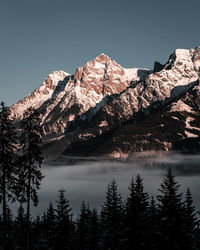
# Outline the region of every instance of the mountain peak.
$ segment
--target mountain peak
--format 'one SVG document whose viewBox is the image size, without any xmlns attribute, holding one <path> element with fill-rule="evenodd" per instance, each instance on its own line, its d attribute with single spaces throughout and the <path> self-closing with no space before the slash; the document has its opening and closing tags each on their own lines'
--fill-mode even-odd
<svg viewBox="0 0 200 250">
<path fill-rule="evenodd" d="M 195 48 L 191 49 L 190 48 L 190 53 L 192 57 L 192 62 L 193 60 L 195 70 L 198 72 L 198 73 L 200 77 L 200 46 L 196 46 Z"/>
<path fill-rule="evenodd" d="M 187 49 L 176 49 L 175 52 L 176 56 L 180 57 L 184 57 L 189 56 L 189 50 Z"/>
<path fill-rule="evenodd" d="M 190 107 L 193 116 L 193 108 L 200 112 L 197 108 L 199 101 L 199 89 L 198 82 L 200 74 L 200 46 L 189 50 L 185 49 L 177 49 L 169 58 L 166 64 L 162 65 L 156 62 L 154 73 L 146 69 L 130 68 L 128 69 L 124 68 L 107 55 L 102 53 L 92 60 L 88 61 L 84 66 L 77 69 L 74 75 L 70 75 L 62 70 L 51 72 L 39 88 L 16 104 L 11 107 L 12 114 L 19 120 L 23 117 L 23 113 L 30 107 L 37 109 L 40 113 L 42 118 L 42 126 L 46 141 L 56 141 L 62 139 L 63 147 L 76 141 L 86 140 L 100 135 L 106 131 L 110 131 L 117 126 L 120 126 L 130 121 L 136 122 L 152 114 L 158 115 L 160 108 L 177 101 L 179 98 L 182 101 L 176 106 L 177 112 L 182 112 L 181 104 L 186 110 L 187 106 L 183 104 L 182 96 L 192 90 L 191 95 L 191 102 L 194 98 L 194 105 Z M 200 130 L 199 125 L 199 120 L 194 124 L 187 122 L 192 120 L 186 120 L 185 124 L 190 131 L 183 132 L 183 137 L 196 135 Z M 166 144 L 159 137 L 161 147 L 166 149 L 172 145 L 171 141 Z M 148 139 L 146 135 L 150 133 L 148 132 L 143 137 L 148 144 Z M 132 137 L 130 144 L 137 139 L 139 137 Z M 147 145 L 142 138 L 142 145 Z M 172 109 L 173 117 L 175 117 L 174 110 Z M 190 106 L 190 100 L 186 102 Z M 144 122 L 145 130 L 147 123 Z M 155 121 L 154 118 L 149 122 Z M 196 132 L 193 131 L 196 126 Z"/>
<path fill-rule="evenodd" d="M 94 60 L 95 61 L 103 61 L 108 62 L 112 60 L 109 56 L 103 53 L 101 53 L 101 54 L 97 56 Z"/>
<path fill-rule="evenodd" d="M 53 71 L 48 75 L 46 79 L 50 79 L 61 78 L 71 75 L 70 74 L 62 70 L 56 70 L 58 71 Z"/>
<path fill-rule="evenodd" d="M 54 71 L 48 75 L 48 76 L 45 80 L 43 84 L 46 86 L 44 87 L 49 87 L 51 89 L 55 89 L 55 88 L 57 85 L 59 81 L 63 81 L 65 77 L 69 76 L 70 74 L 67 73 L 61 70 L 57 70 L 59 71 Z"/>
</svg>

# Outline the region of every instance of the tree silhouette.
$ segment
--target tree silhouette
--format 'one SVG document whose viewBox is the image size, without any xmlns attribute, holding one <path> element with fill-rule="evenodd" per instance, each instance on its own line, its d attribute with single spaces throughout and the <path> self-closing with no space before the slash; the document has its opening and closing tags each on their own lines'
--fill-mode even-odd
<svg viewBox="0 0 200 250">
<path fill-rule="evenodd" d="M 55 241 L 56 225 L 56 217 L 54 208 L 52 203 L 50 203 L 46 213 L 46 216 L 44 226 L 43 224 L 44 228 L 45 237 L 47 244 L 47 249 L 52 249 L 50 248 L 55 247 Z"/>
<path fill-rule="evenodd" d="M 113 180 L 110 185 L 108 185 L 104 204 L 102 208 L 101 215 L 101 237 L 102 235 L 101 243 L 101 247 L 107 249 L 115 250 L 122 249 L 123 240 L 124 226 L 124 204 L 121 196 L 118 192 L 117 184 L 115 180 Z"/>
<path fill-rule="evenodd" d="M 162 182 L 159 190 L 161 194 L 158 197 L 159 204 L 158 205 L 160 221 L 160 228 L 161 236 L 159 244 L 160 249 L 184 249 L 183 238 L 184 238 L 183 227 L 184 221 L 183 217 L 183 213 L 182 194 L 178 192 L 180 185 L 176 182 L 175 177 L 170 167 L 169 168 Z"/>
<path fill-rule="evenodd" d="M 8 206 L 6 207 L 7 231 L 2 226 L 2 219 L 0 214 L 0 249 L 5 250 L 13 250 L 18 249 L 23 250 L 27 249 L 40 250 L 58 250 L 62 249 L 73 250 L 159 250 L 195 250 L 200 249 L 200 232 L 199 221 L 197 217 L 197 213 L 189 188 L 187 191 L 185 201 L 182 201 L 182 195 L 179 191 L 179 185 L 176 181 L 171 169 L 169 169 L 161 184 L 160 191 L 157 204 L 153 197 L 149 200 L 149 196 L 144 190 L 142 178 L 138 175 L 135 180 L 133 178 L 129 188 L 130 192 L 125 205 L 120 194 L 119 194 L 116 181 L 114 180 L 108 185 L 105 200 L 99 217 L 96 210 L 92 210 L 86 205 L 84 201 L 81 203 L 80 212 L 77 219 L 73 218 L 69 202 L 65 197 L 65 192 L 63 189 L 59 190 L 58 198 L 55 210 L 51 202 L 43 215 L 30 220 L 31 236 L 28 247 L 26 242 L 27 222 L 27 216 L 21 203 L 18 209 L 14 221 L 11 210 Z"/>
<path fill-rule="evenodd" d="M 88 228 L 89 244 L 89 250 L 95 250 L 99 249 L 100 230 L 99 219 L 98 213 L 97 213 L 96 209 L 92 209 L 94 210 L 89 210 L 89 219 Z"/>
<path fill-rule="evenodd" d="M 15 189 L 16 175 L 16 170 L 13 163 L 14 155 L 14 151 L 16 143 L 15 132 L 13 121 L 10 117 L 10 108 L 6 107 L 4 103 L 2 102 L 1 101 L 0 116 L 0 199 L 2 203 L 3 219 L 3 225 L 6 230 L 7 217 L 6 216 L 7 200 L 13 199 L 13 193 Z"/>
<path fill-rule="evenodd" d="M 157 204 L 156 203 L 154 197 L 152 197 L 150 202 L 148 215 L 149 219 L 149 226 L 148 228 L 149 230 L 147 244 L 148 244 L 148 248 L 147 249 L 151 250 L 155 250 L 159 249 L 158 247 L 158 243 L 160 236 L 159 220 Z"/>
<path fill-rule="evenodd" d="M 38 200 L 37 192 L 40 187 L 41 181 L 43 177 L 41 171 L 41 164 L 43 160 L 41 148 L 42 144 L 42 130 L 40 125 L 41 121 L 38 113 L 30 107 L 24 114 L 24 119 L 22 122 L 22 128 L 21 126 L 22 131 L 20 136 L 21 140 L 20 142 L 22 147 L 21 149 L 21 153 L 19 169 L 19 175 L 17 191 L 18 201 L 27 203 L 27 207 L 26 211 L 27 215 L 27 248 L 30 248 L 29 244 L 30 232 L 30 204 L 32 199 L 34 206 L 37 206 Z"/>
<path fill-rule="evenodd" d="M 89 218 L 90 214 L 89 207 L 88 205 L 87 207 L 84 201 L 82 201 L 80 211 L 80 213 L 76 222 L 76 239 L 77 243 L 76 246 L 77 250 L 89 249 Z"/>
<path fill-rule="evenodd" d="M 74 225 L 72 221 L 72 217 L 71 210 L 69 202 L 70 201 L 65 198 L 65 191 L 62 189 L 60 189 L 59 192 L 57 204 L 57 206 L 55 210 L 56 212 L 56 235 L 55 233 L 56 239 L 56 245 L 55 249 L 59 249 L 58 250 L 62 249 L 71 250 L 72 248 L 72 238 L 74 231 Z"/>
<path fill-rule="evenodd" d="M 85 249 L 90 250 L 94 250 L 98 249 L 99 235 L 99 222 L 98 215 L 96 210 L 91 210 L 88 203 L 87 207 L 84 201 L 82 201 L 79 215 L 76 221 L 76 238 L 75 236 L 76 247 L 75 249 L 79 250 L 83 250 Z"/>
<path fill-rule="evenodd" d="M 196 216 L 197 214 L 195 210 L 195 206 L 193 205 L 193 201 L 191 193 L 188 187 L 186 194 L 186 198 L 184 204 L 184 221 L 183 228 L 185 236 L 183 239 L 184 243 L 184 249 L 192 249 L 190 250 L 196 249 L 195 247 L 196 239 L 195 234 L 197 226 L 197 218 Z"/>
<path fill-rule="evenodd" d="M 147 249 L 147 238 L 149 234 L 148 230 L 149 222 L 148 209 L 149 205 L 148 198 L 149 200 L 148 194 L 144 191 L 143 182 L 142 178 L 138 175 L 135 182 L 134 182 L 133 178 L 132 180 L 129 188 L 130 192 L 129 196 L 127 200 L 126 224 L 127 232 L 127 249 Z"/>
<path fill-rule="evenodd" d="M 24 237 L 26 234 L 26 216 L 25 211 L 21 203 L 17 211 L 17 214 L 14 221 L 15 231 L 16 244 L 16 248 L 18 247 L 20 249 L 25 249 L 26 238 Z"/>
</svg>

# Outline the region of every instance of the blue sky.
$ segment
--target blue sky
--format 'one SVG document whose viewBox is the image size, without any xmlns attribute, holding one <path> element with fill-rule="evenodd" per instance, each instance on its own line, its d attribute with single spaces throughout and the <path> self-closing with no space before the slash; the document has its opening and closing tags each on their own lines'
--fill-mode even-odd
<svg viewBox="0 0 200 250">
<path fill-rule="evenodd" d="M 152 68 L 155 59 L 162 63 L 166 62 L 170 54 L 177 48 L 190 48 L 200 45 L 199 18 L 200 0 L 170 0 L 166 1 L 160 0 L 125 0 L 121 1 L 107 0 L 86 0 L 82 1 L 60 0 L 2 0 L 0 6 L 0 100 L 4 100 L 8 106 L 16 102 L 31 92 L 42 83 L 48 74 L 53 71 L 61 69 L 69 73 L 73 74 L 76 68 L 83 65 L 89 60 L 94 58 L 99 54 L 103 52 L 115 60 L 124 67 L 141 67 Z"/>
</svg>

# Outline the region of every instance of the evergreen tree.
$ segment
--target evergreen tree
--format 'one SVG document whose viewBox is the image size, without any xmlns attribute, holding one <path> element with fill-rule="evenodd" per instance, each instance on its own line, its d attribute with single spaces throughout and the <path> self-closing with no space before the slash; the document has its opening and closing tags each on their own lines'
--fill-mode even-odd
<svg viewBox="0 0 200 250">
<path fill-rule="evenodd" d="M 48 228 L 50 231 L 53 230 L 53 229 L 55 225 L 55 220 L 56 216 L 55 218 L 55 213 L 52 202 L 50 202 L 49 205 L 48 209 L 47 207 L 46 217 L 46 221 L 45 226 L 48 227 Z"/>
<path fill-rule="evenodd" d="M 97 213 L 96 209 L 91 210 L 93 211 L 90 210 L 89 223 L 89 250 L 95 250 L 99 249 L 100 230 L 99 219 L 98 213 Z"/>
<path fill-rule="evenodd" d="M 32 249 L 37 250 L 44 250 L 49 249 L 46 246 L 43 236 L 43 234 L 45 230 L 45 228 L 43 228 L 43 222 L 40 217 L 39 215 L 38 215 L 35 220 L 32 221 L 31 226 L 31 238 L 30 245 Z"/>
<path fill-rule="evenodd" d="M 3 226 L 2 231 L 0 239 L 0 249 L 7 250 L 14 250 L 15 248 L 14 236 L 13 219 L 13 215 L 11 209 L 10 209 L 7 204 L 6 209 L 6 220 L 7 218 L 6 225 L 6 229 L 5 231 Z"/>
<path fill-rule="evenodd" d="M 130 190 L 130 194 L 127 200 L 126 224 L 127 230 L 127 249 L 138 249 L 136 250 L 143 249 L 148 249 L 147 244 L 148 244 L 149 226 L 149 221 L 148 210 L 149 204 L 148 199 L 149 199 L 148 195 L 144 190 L 142 178 L 138 175 L 136 178 L 136 182 L 132 179 L 129 189 Z"/>
<path fill-rule="evenodd" d="M 101 215 L 101 244 L 100 249 L 120 250 L 124 249 L 123 248 L 124 219 L 124 204 L 121 196 L 118 192 L 117 184 L 115 180 L 113 180 L 110 185 L 108 185 L 104 204 L 102 208 Z"/>
<path fill-rule="evenodd" d="M 195 245 L 197 250 L 199 250 L 200 248 L 200 222 L 198 219 L 196 228 L 195 233 Z M 200 216 L 200 212 L 198 212 L 198 218 Z"/>
<path fill-rule="evenodd" d="M 48 207 L 44 218 L 43 219 L 43 228 L 42 226 L 43 234 L 43 241 L 47 242 L 45 243 L 46 249 L 52 250 L 50 249 L 55 249 L 55 241 L 56 227 L 55 222 L 56 224 L 56 217 L 55 212 L 53 206 L 53 205 L 50 201 L 49 207 Z"/>
<path fill-rule="evenodd" d="M 18 209 L 16 217 L 15 218 L 14 224 L 15 236 L 16 248 L 19 249 L 25 249 L 25 237 L 24 237 L 26 234 L 26 215 L 23 207 L 21 203 Z"/>
<path fill-rule="evenodd" d="M 22 226 L 24 225 L 26 221 L 26 217 L 24 209 L 22 204 L 20 204 L 19 208 L 18 208 L 16 217 L 15 218 L 15 224 L 18 225 Z"/>
<path fill-rule="evenodd" d="M 13 121 L 10 117 L 10 108 L 6 107 L 4 103 L 2 101 L 0 111 L 0 200 L 2 203 L 3 218 L 3 222 L 4 230 L 6 230 L 7 218 L 6 216 L 7 200 L 15 198 L 13 196 L 13 195 L 15 188 L 16 177 L 16 173 L 15 168 L 13 163 L 14 155 L 14 151 L 16 143 L 15 132 Z"/>
<path fill-rule="evenodd" d="M 195 247 L 196 239 L 196 235 L 197 223 L 198 223 L 195 210 L 195 206 L 193 205 L 193 201 L 191 193 L 189 189 L 189 188 L 187 189 L 186 198 L 184 204 L 184 226 L 183 224 L 185 236 L 183 240 L 184 242 L 184 249 L 192 249 L 190 250 L 196 249 Z"/>
<path fill-rule="evenodd" d="M 84 201 L 82 201 L 80 211 L 80 213 L 76 222 L 76 246 L 77 250 L 80 250 L 89 249 L 89 218 L 90 214 L 89 207 L 86 206 Z"/>
<path fill-rule="evenodd" d="M 183 230 L 184 220 L 183 216 L 183 212 L 182 195 L 179 191 L 179 187 L 180 185 L 176 182 L 175 177 L 171 169 L 168 170 L 162 183 L 159 190 L 161 194 L 158 197 L 159 205 L 158 203 L 160 222 L 160 229 L 161 235 L 159 245 L 160 249 L 167 250 L 180 249 L 184 249 L 183 239 L 185 236 Z"/>
<path fill-rule="evenodd" d="M 55 249 L 59 250 L 62 249 L 71 250 L 72 248 L 72 242 L 73 238 L 72 238 L 74 231 L 74 223 L 73 225 L 71 210 L 69 202 L 70 201 L 65 198 L 65 192 L 63 189 L 59 190 L 59 194 L 58 196 L 59 198 L 57 202 L 57 206 L 55 210 L 56 212 L 56 235 L 55 233 L 56 240 L 55 245 L 56 243 Z"/>
<path fill-rule="evenodd" d="M 90 250 L 94 250 L 98 249 L 99 233 L 99 226 L 98 215 L 96 210 L 90 210 L 89 205 L 86 206 L 84 200 L 81 204 L 80 213 L 76 222 L 76 249 L 79 250 L 86 250 L 84 249 Z"/>
<path fill-rule="evenodd" d="M 21 143 L 22 146 L 21 151 L 22 154 L 20 160 L 19 172 L 19 176 L 17 194 L 18 200 L 21 202 L 26 202 L 27 204 L 26 214 L 27 218 L 27 248 L 30 248 L 29 244 L 30 236 L 30 204 L 32 199 L 34 206 L 37 206 L 38 202 L 37 190 L 40 188 L 41 181 L 43 177 L 41 171 L 41 164 L 43 160 L 41 148 L 42 140 L 42 131 L 40 126 L 41 122 L 39 115 L 36 111 L 31 108 L 24 113 L 24 119 L 22 123 Z"/>
<path fill-rule="evenodd" d="M 147 249 L 155 250 L 159 250 L 158 243 L 160 235 L 159 220 L 157 205 L 154 199 L 154 197 L 152 197 L 150 202 L 149 211 L 149 229 L 148 238 L 147 243 L 148 241 L 148 247 Z"/>
<path fill-rule="evenodd" d="M 9 206 L 7 204 L 6 209 L 7 224 L 10 231 L 11 229 L 12 231 L 13 221 L 13 215 L 11 210 Z"/>
</svg>

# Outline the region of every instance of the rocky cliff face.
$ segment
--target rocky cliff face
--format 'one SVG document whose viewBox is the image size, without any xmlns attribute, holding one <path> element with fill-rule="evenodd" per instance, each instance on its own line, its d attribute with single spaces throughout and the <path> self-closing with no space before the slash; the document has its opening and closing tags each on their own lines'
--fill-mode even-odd
<svg viewBox="0 0 200 250">
<path fill-rule="evenodd" d="M 25 110 L 32 106 L 32 107 L 36 109 L 41 113 L 43 129 L 44 130 L 45 138 L 52 139 L 62 136 L 69 121 L 73 121 L 78 116 L 82 115 L 87 112 L 90 108 L 95 107 L 99 104 L 98 109 L 104 104 L 103 100 L 104 98 L 113 94 L 119 94 L 134 82 L 144 79 L 151 71 L 144 69 L 125 69 L 111 59 L 105 54 L 101 54 L 93 60 L 86 63 L 84 67 L 79 67 L 76 71 L 74 75 L 70 75 L 62 71 L 57 71 L 50 74 L 46 79 L 42 85 L 31 94 L 20 101 L 11 107 L 12 113 L 17 119 L 21 119 Z"/>
<path fill-rule="evenodd" d="M 11 107 L 12 113 L 16 115 L 17 119 L 21 119 L 23 113 L 28 107 L 32 106 L 40 111 L 42 118 L 42 124 L 44 132 L 44 141 L 49 144 L 48 149 L 56 147 L 64 150 L 66 154 L 81 154 L 87 148 L 85 154 L 106 154 L 115 155 L 118 153 L 130 153 L 136 151 L 160 149 L 161 150 L 167 150 L 180 147 L 180 141 L 190 138 L 199 138 L 199 85 L 200 63 L 200 46 L 190 50 L 177 49 L 169 58 L 166 64 L 162 65 L 157 62 L 152 72 L 146 69 L 125 69 L 104 54 L 100 55 L 93 60 L 86 63 L 84 67 L 79 67 L 73 76 L 62 71 L 58 71 L 51 74 L 39 88 L 30 95 Z M 109 145 L 102 148 L 104 144 Z"/>
<path fill-rule="evenodd" d="M 59 70 L 59 71 L 52 72 L 45 80 L 40 87 L 39 87 L 29 95 L 21 100 L 15 104 L 11 106 L 12 115 L 14 116 L 15 115 L 17 120 L 19 120 L 23 118 L 23 114 L 28 108 L 33 107 L 34 109 L 38 109 L 47 101 L 51 99 L 56 95 L 58 95 L 62 90 L 64 85 L 65 79 L 69 78 L 69 74 L 63 71 Z"/>
<path fill-rule="evenodd" d="M 147 116 L 142 115 L 137 117 L 136 121 L 131 119 L 119 126 L 113 127 L 113 129 L 108 129 L 98 135 L 89 137 L 89 133 L 87 133 L 88 138 L 79 135 L 79 139 L 70 144 L 65 150 L 65 155 L 99 155 L 97 156 L 106 155 L 112 158 L 125 157 L 129 156 L 134 152 L 163 150 L 161 151 L 178 150 L 191 153 L 200 152 L 200 86 L 196 86 L 180 96 L 175 100 L 169 104 L 153 111 Z"/>
</svg>

